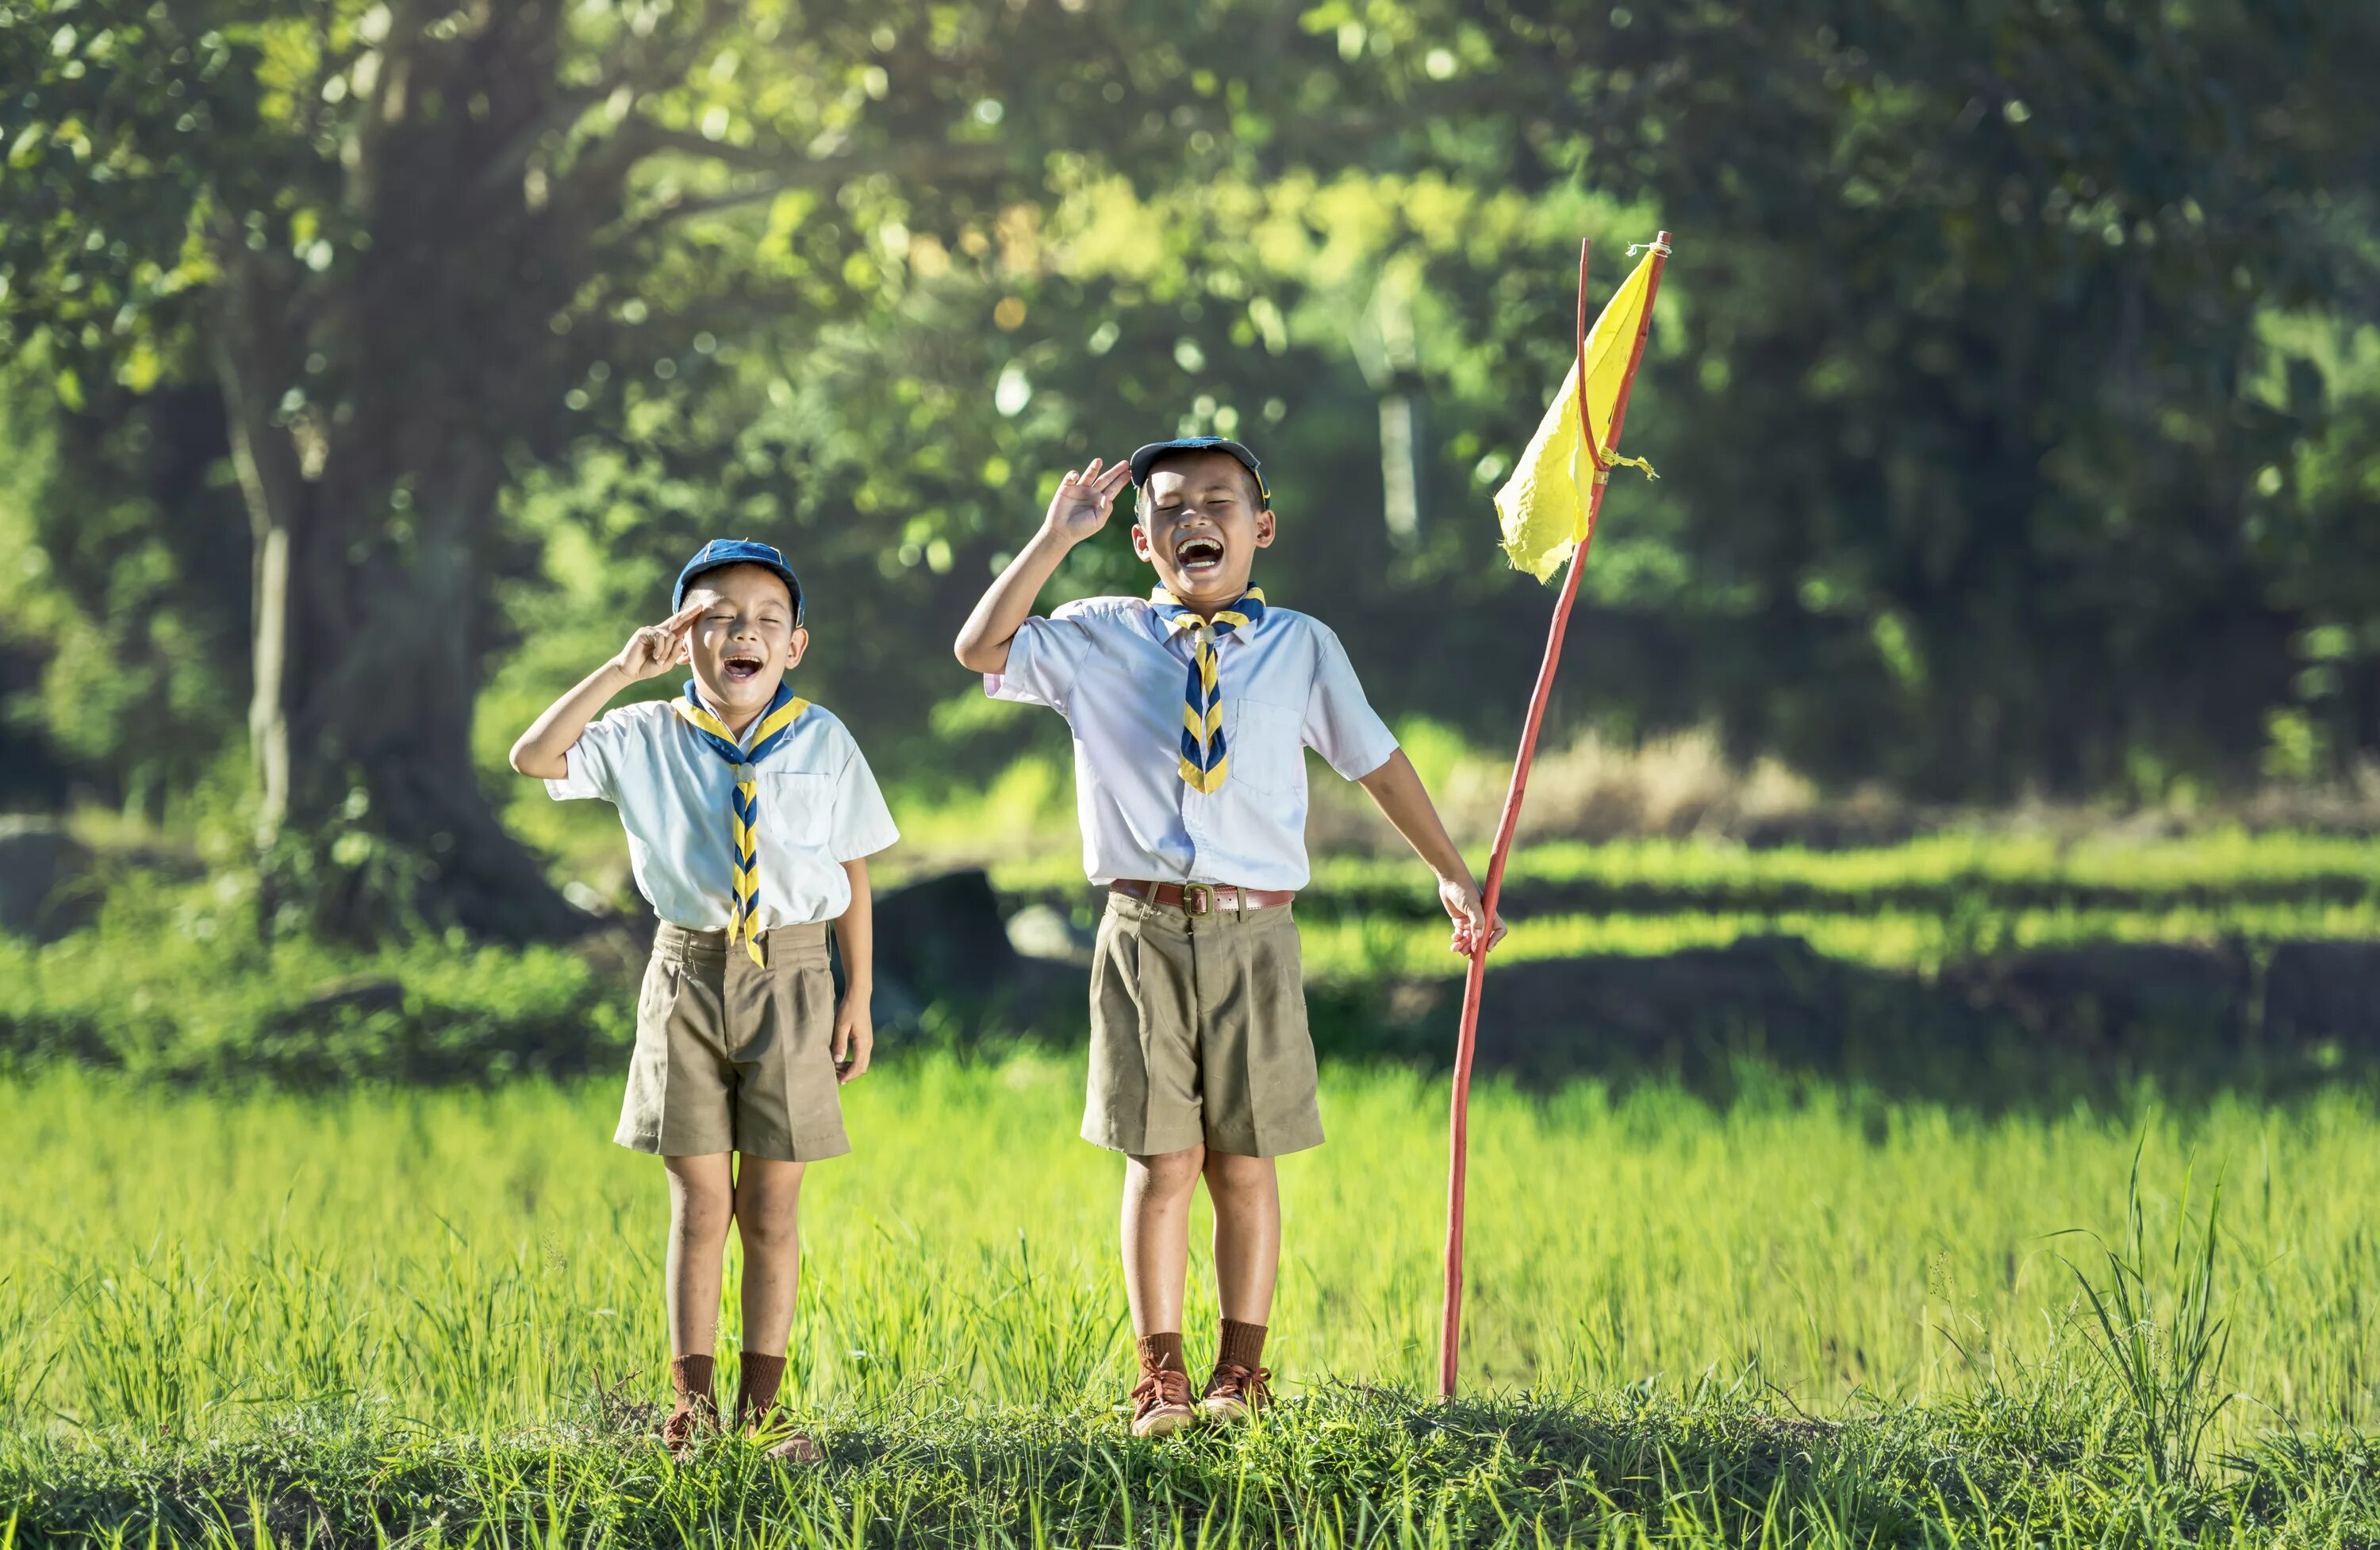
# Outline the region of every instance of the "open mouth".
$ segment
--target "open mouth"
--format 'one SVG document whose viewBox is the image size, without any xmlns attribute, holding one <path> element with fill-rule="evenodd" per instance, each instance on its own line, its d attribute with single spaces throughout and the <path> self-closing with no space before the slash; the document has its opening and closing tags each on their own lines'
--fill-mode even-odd
<svg viewBox="0 0 2380 1550">
<path fill-rule="evenodd" d="M 1202 576 L 1212 574 L 1223 562 L 1225 551 L 1220 539 L 1207 535 L 1196 535 L 1184 539 L 1177 544 L 1174 554 L 1177 563 L 1186 575 Z"/>
<path fill-rule="evenodd" d="M 764 667 L 764 660 L 760 655 L 746 652 L 740 652 L 726 656 L 722 661 L 722 672 L 728 681 L 738 683 L 747 681 L 757 675 Z"/>
</svg>

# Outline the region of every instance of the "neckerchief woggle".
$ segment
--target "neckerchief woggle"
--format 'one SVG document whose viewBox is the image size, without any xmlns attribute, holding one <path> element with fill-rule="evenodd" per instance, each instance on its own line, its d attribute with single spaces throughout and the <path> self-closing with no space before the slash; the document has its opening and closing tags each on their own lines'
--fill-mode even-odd
<svg viewBox="0 0 2380 1550">
<path fill-rule="evenodd" d="M 1261 588 L 1250 588 L 1235 603 L 1215 612 L 1210 621 L 1202 618 L 1160 587 L 1151 592 L 1150 606 L 1174 629 L 1190 629 L 1193 648 L 1185 691 L 1179 765 L 1180 777 L 1193 789 L 1208 795 L 1220 790 L 1228 778 L 1228 753 L 1223 729 L 1217 643 L 1238 627 L 1255 628 L 1264 617 L 1265 602 Z"/>
<path fill-rule="evenodd" d="M 684 697 L 671 702 L 673 710 L 715 752 L 735 767 L 732 803 L 732 860 L 735 885 L 726 939 L 731 950 L 741 937 L 755 965 L 766 966 L 754 917 L 757 911 L 757 765 L 781 745 L 810 702 L 795 696 L 782 682 L 769 708 L 749 729 L 751 742 L 747 747 L 700 699 L 694 680 L 686 683 Z"/>
</svg>

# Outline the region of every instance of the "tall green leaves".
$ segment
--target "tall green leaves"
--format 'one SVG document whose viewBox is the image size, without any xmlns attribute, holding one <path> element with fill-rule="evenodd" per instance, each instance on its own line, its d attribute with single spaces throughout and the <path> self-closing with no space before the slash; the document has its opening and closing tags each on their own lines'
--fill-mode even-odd
<svg viewBox="0 0 2380 1550">
<path fill-rule="evenodd" d="M 2223 1410 L 2237 1397 L 2220 1387 L 2229 1343 L 2228 1320 L 2216 1314 L 2216 1251 L 2221 1196 L 2219 1183 L 2211 1195 L 2202 1228 L 2191 1220 L 2186 1178 L 2169 1244 L 2154 1244 L 2145 1225 L 2140 1174 L 2145 1134 L 2135 1151 L 2127 1190 L 2127 1230 L 2120 1249 L 2101 1243 L 2100 1276 L 2068 1262 L 2090 1311 L 2091 1348 L 2105 1368 L 2121 1401 L 2118 1425 L 2143 1475 L 2153 1486 L 2185 1490 L 2196 1484 L 2204 1442 Z"/>
</svg>

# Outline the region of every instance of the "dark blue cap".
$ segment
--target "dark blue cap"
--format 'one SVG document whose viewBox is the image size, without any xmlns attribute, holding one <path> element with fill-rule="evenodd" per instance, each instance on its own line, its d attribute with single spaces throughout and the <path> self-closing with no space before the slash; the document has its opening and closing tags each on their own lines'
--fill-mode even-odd
<svg viewBox="0 0 2380 1550">
<path fill-rule="evenodd" d="M 764 566 L 780 575 L 786 584 L 795 610 L 795 627 L 802 627 L 805 597 L 798 578 L 783 553 L 772 546 L 748 539 L 714 539 L 706 543 L 686 565 L 677 578 L 671 609 L 674 613 L 682 607 L 689 583 L 705 572 L 733 564 L 750 563 Z"/>
<path fill-rule="evenodd" d="M 1255 481 L 1261 503 L 1269 507 L 1269 492 L 1257 458 L 1246 446 L 1233 440 L 1217 437 L 1190 437 L 1152 443 L 1138 448 L 1130 458 L 1130 477 L 1135 490 L 1144 486 L 1151 465 L 1160 457 L 1172 454 L 1214 451 L 1225 453 L 1247 468 Z"/>
</svg>

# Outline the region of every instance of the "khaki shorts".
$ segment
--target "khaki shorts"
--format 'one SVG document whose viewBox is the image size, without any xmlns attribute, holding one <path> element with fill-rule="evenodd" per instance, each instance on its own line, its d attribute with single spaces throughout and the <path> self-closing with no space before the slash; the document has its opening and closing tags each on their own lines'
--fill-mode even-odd
<svg viewBox="0 0 2380 1550">
<path fill-rule="evenodd" d="M 1083 1137 L 1098 1145 L 1139 1156 L 1176 1152 L 1198 1145 L 1238 1156 L 1270 1156 L 1318 1145 L 1323 1138 L 1317 1100 L 1317 1070 L 1303 994 L 1300 941 L 1289 905 L 1192 918 L 1182 910 L 1111 893 L 1097 936 L 1092 969 L 1089 1080 Z"/>
<path fill-rule="evenodd" d="M 737 1152 L 759 1157 L 806 1162 L 845 1154 L 851 1149 L 842 1120 L 837 1075 L 831 1050 L 835 1005 L 824 924 L 775 928 L 761 937 L 767 966 L 754 965 L 741 943 L 730 951 L 722 932 L 696 932 L 665 923 L 660 926 L 640 995 L 636 1042 L 615 1143 L 642 1152 L 676 1156 Z"/>
</svg>

